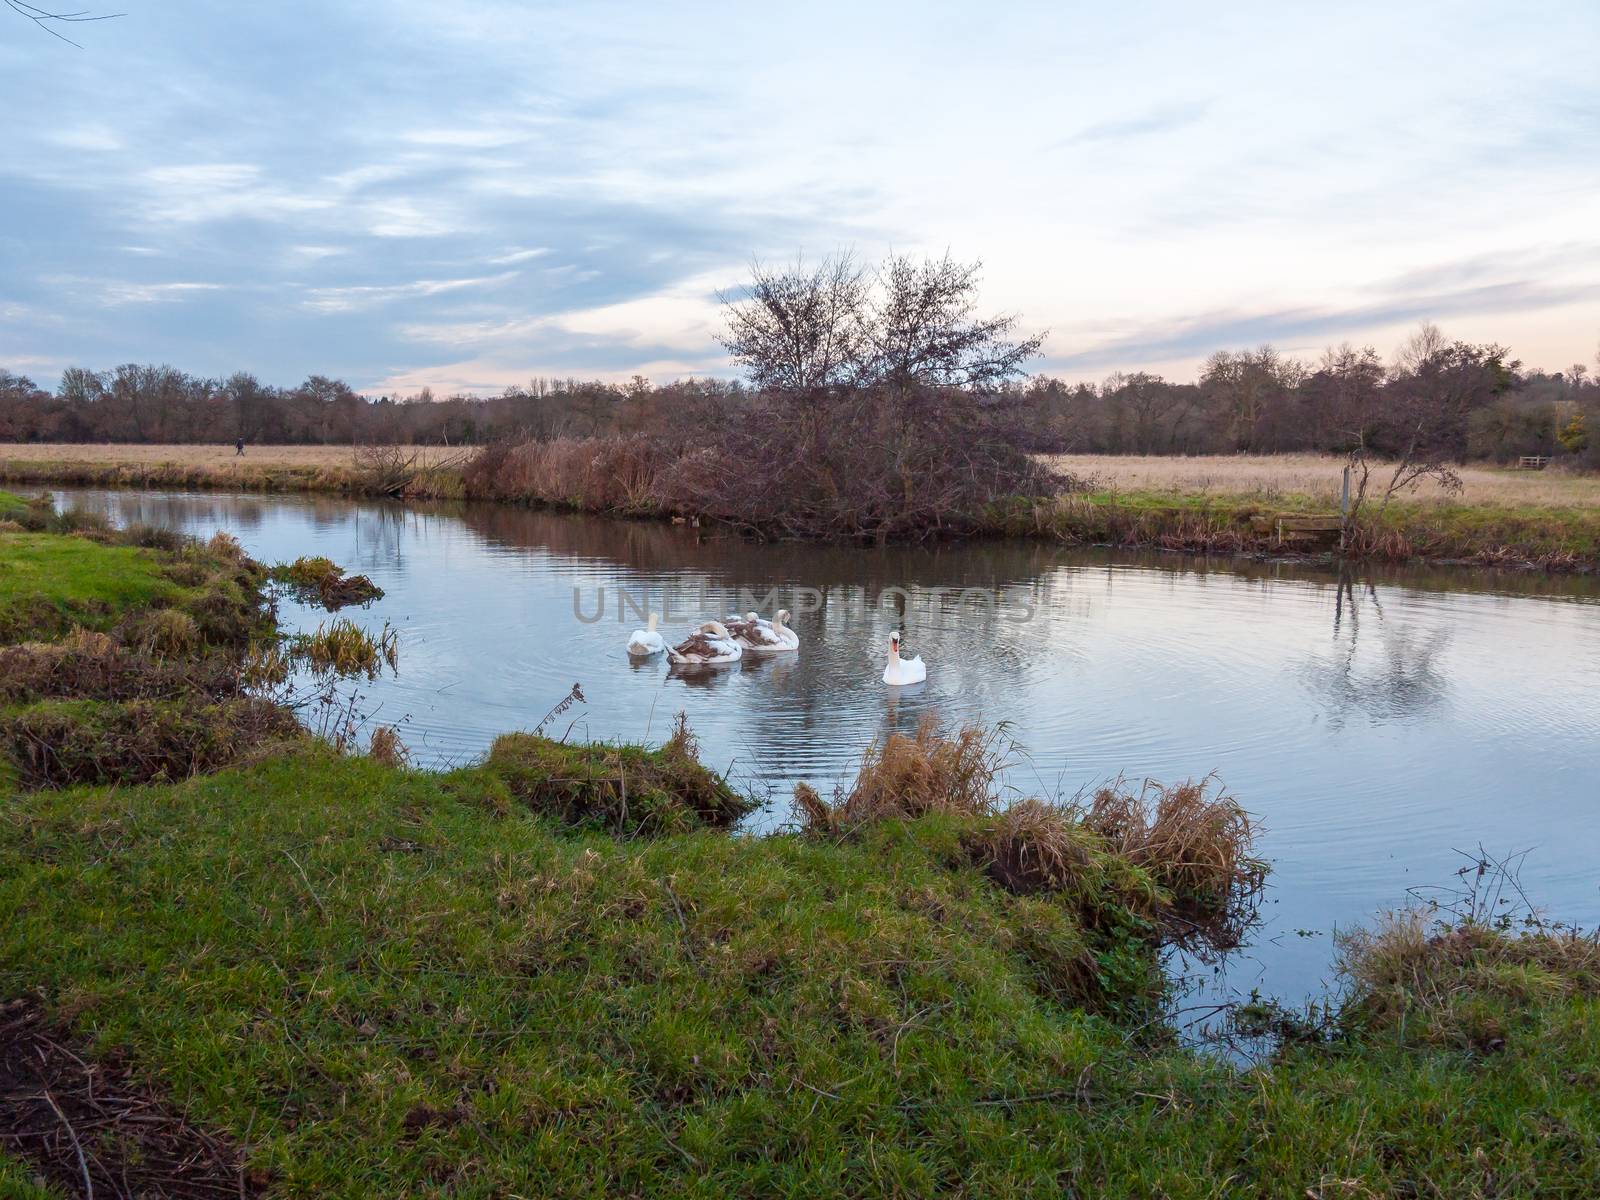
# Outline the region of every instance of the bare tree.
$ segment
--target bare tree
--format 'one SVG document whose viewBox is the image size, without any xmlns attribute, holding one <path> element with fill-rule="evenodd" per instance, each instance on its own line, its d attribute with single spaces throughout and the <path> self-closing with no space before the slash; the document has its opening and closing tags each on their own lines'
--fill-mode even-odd
<svg viewBox="0 0 1600 1200">
<path fill-rule="evenodd" d="M 754 263 L 752 280 L 740 297 L 723 296 L 726 326 L 720 340 L 759 390 L 798 395 L 846 385 L 905 393 L 917 386 L 956 388 L 975 393 L 992 392 L 1023 372 L 1025 363 L 1040 352 L 1043 334 L 1015 340 L 1016 316 L 978 317 L 978 264 L 890 255 L 869 279 L 849 254 L 840 253 L 809 269 L 801 262 L 779 272 Z"/>
<path fill-rule="evenodd" d="M 919 261 L 903 255 L 890 255 L 878 269 L 875 286 L 863 313 L 861 340 L 864 353 L 858 367 L 856 382 L 905 388 L 913 384 L 956 388 L 979 393 L 995 391 L 1007 381 L 1024 373 L 1024 363 L 1038 355 L 1046 334 L 1014 340 L 1019 318 L 1013 315 L 981 318 L 976 315 L 980 262 L 961 264 L 947 256 Z"/>
<path fill-rule="evenodd" d="M 93 22 L 122 17 L 123 13 L 94 14 L 86 10 L 67 12 L 50 11 L 19 0 L 4 0 L 5 4 L 13 11 L 27 19 L 49 34 L 75 47 L 82 48 L 80 44 L 63 34 L 56 26 L 62 24 Z"/>
<path fill-rule="evenodd" d="M 727 326 L 718 339 L 734 359 L 749 372 L 752 383 L 759 389 L 791 393 L 804 393 L 841 384 L 849 378 L 860 356 L 862 313 L 866 298 L 866 278 L 850 254 L 840 252 L 809 268 L 799 259 L 789 269 L 773 270 L 756 261 L 751 264 L 752 278 L 741 298 L 719 293 Z"/>
<path fill-rule="evenodd" d="M 1352 432 L 1348 460 L 1356 487 L 1345 521 L 1345 535 L 1356 525 L 1373 484 L 1373 453 L 1381 453 L 1393 462 L 1383 485 L 1378 510 L 1380 517 L 1394 497 L 1424 479 L 1434 479 L 1446 492 L 1458 493 L 1463 485 L 1454 465 L 1465 456 L 1468 415 L 1511 387 L 1520 363 L 1510 358 L 1506 348 L 1497 344 L 1477 345 L 1448 340 L 1437 327 L 1427 322 L 1399 350 L 1385 393 L 1385 405 L 1374 421 Z"/>
</svg>

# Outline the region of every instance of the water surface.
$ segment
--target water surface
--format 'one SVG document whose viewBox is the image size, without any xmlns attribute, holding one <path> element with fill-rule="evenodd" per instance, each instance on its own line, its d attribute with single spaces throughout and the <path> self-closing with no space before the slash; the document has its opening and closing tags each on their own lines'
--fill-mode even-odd
<svg viewBox="0 0 1600 1200">
<path fill-rule="evenodd" d="M 1462 850 L 1528 851 L 1522 884 L 1557 916 L 1591 925 L 1600 919 L 1600 581 L 1418 569 L 1342 578 L 1330 568 L 1068 550 L 1032 542 L 875 549 L 756 544 L 681 527 L 548 514 L 501 506 L 408 507 L 325 498 L 68 491 L 66 502 L 205 535 L 226 528 L 265 561 L 321 553 L 381 584 L 387 597 L 355 618 L 401 630 L 401 671 L 365 690 L 375 720 L 398 724 L 418 763 L 443 766 L 479 756 L 498 732 L 533 726 L 578 682 L 587 700 L 551 726 L 576 738 L 661 740 L 674 713 L 686 712 L 709 763 L 771 793 L 757 829 L 782 822 L 793 782 L 807 779 L 825 793 L 851 776 L 863 746 L 889 729 L 912 729 L 923 716 L 1002 723 L 1025 753 L 1007 777 L 1019 791 L 1069 794 L 1116 777 L 1173 781 L 1212 773 L 1260 820 L 1273 874 L 1261 933 L 1228 982 L 1294 999 L 1316 991 L 1327 973 L 1331 931 L 1406 900 L 1409 887 L 1450 883 Z M 623 645 L 638 621 L 627 601 L 671 602 L 668 637 L 770 591 L 796 612 L 800 654 L 675 676 L 662 661 L 630 662 Z M 896 692 L 878 681 L 888 632 L 897 627 L 930 667 L 926 684 Z M 288 606 L 286 624 L 313 628 L 324 615 Z"/>
</svg>

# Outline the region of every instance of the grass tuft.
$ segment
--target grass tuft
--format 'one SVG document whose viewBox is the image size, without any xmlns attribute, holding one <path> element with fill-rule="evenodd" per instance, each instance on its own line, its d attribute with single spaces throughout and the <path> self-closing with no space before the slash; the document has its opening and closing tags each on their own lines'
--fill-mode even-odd
<svg viewBox="0 0 1600 1200">
<path fill-rule="evenodd" d="M 588 826 L 622 836 L 656 836 L 704 827 L 729 828 L 754 809 L 754 804 L 699 761 L 697 744 L 680 713 L 670 739 L 659 749 L 598 743 L 570 744 L 531 733 L 505 734 L 493 741 L 486 769 L 502 781 L 517 801 L 565 826 Z"/>
<path fill-rule="evenodd" d="M 1526 1015 L 1570 997 L 1600 998 L 1600 939 L 1566 928 L 1536 927 L 1517 932 L 1472 920 L 1453 922 L 1417 908 L 1387 914 L 1373 925 L 1342 932 L 1337 938 L 1338 968 L 1353 989 L 1345 1016 L 1365 1029 L 1423 1043 L 1484 1052 L 1504 1050 L 1508 1038 L 1531 1032 Z"/>
</svg>

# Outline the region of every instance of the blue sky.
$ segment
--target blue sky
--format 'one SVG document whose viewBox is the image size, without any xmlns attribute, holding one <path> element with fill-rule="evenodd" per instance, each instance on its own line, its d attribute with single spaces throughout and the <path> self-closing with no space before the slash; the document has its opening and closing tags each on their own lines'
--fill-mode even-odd
<svg viewBox="0 0 1600 1200">
<path fill-rule="evenodd" d="M 1079 379 L 1143 367 L 1185 379 L 1209 351 L 1267 343 L 1309 357 L 1344 339 L 1391 351 L 1418 320 L 1433 319 L 1456 337 L 1507 342 L 1528 363 L 1555 369 L 1593 360 L 1600 337 L 1600 7 L 1591 0 L 1391 5 L 972 3 L 655 4 L 127 2 L 121 19 L 74 27 L 75 50 L 0 9 L 0 96 L 10 117 L 0 180 L 0 364 L 52 385 L 63 366 L 158 360 L 212 375 L 245 368 L 274 383 L 332 373 L 367 391 L 494 391 L 539 375 L 621 378 L 729 373 L 714 339 L 717 289 L 736 286 L 753 255 L 774 262 L 848 246 L 869 260 L 890 249 L 983 259 L 986 302 L 1050 333 L 1040 369 Z"/>
</svg>

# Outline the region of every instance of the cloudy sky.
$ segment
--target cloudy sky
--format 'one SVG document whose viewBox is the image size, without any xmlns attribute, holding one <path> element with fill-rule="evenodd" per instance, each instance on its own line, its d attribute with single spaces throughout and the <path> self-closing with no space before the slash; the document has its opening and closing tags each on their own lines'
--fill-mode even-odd
<svg viewBox="0 0 1600 1200">
<path fill-rule="evenodd" d="M 752 255 L 772 262 L 849 247 L 869 260 L 892 248 L 983 259 L 986 302 L 1050 332 L 1041 369 L 1078 379 L 1143 367 L 1185 379 L 1210 350 L 1268 343 L 1308 356 L 1344 339 L 1390 351 L 1424 317 L 1462 338 L 1508 342 L 1525 362 L 1554 369 L 1593 359 L 1600 336 L 1600 5 L 1591 0 L 1378 4 L 1017 3 L 576 3 L 125 0 L 123 18 L 68 28 L 77 50 L 0 8 L 0 98 L 9 117 L 0 175 L 0 364 L 52 386 L 62 366 L 158 360 L 210 375 L 246 369 L 279 384 L 325 372 L 369 391 L 494 391 L 536 376 L 621 377 L 729 373 L 714 339 L 716 290 L 737 285 Z"/>
</svg>

